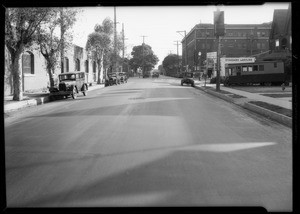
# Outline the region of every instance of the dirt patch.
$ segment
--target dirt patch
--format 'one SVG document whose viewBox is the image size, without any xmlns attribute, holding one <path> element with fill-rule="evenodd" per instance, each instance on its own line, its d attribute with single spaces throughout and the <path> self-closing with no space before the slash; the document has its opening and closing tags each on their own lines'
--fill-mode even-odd
<svg viewBox="0 0 300 214">
<path fill-rule="evenodd" d="M 269 92 L 274 93 L 283 92 L 282 87 L 280 86 L 233 86 L 229 88 L 245 91 L 252 93 L 267 93 Z M 290 86 L 286 86 L 284 92 L 292 92 L 292 87 Z"/>
<path fill-rule="evenodd" d="M 287 94 L 259 94 L 261 95 L 270 97 L 275 98 L 291 97 L 292 97 L 292 94 L 290 93 Z"/>
<path fill-rule="evenodd" d="M 240 95 L 234 94 L 229 94 L 228 96 L 232 97 L 233 98 L 247 98 L 245 97 Z"/>
<path fill-rule="evenodd" d="M 225 91 L 224 90 L 216 91 L 216 89 L 212 87 L 203 87 L 204 89 L 208 89 L 213 91 L 216 92 L 224 94 L 233 94 L 231 92 Z"/>
<path fill-rule="evenodd" d="M 289 117 L 292 117 L 292 110 L 284 108 L 277 106 L 267 103 L 259 101 L 250 101 L 249 103 L 256 105 L 261 107 L 275 112 Z"/>
</svg>

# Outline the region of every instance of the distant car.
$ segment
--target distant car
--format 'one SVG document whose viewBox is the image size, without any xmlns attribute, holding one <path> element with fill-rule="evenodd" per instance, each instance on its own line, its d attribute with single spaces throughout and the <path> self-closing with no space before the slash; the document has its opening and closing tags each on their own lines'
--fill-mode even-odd
<svg viewBox="0 0 300 214">
<path fill-rule="evenodd" d="M 68 96 L 72 96 L 73 99 L 76 99 L 79 92 L 82 92 L 85 97 L 87 94 L 88 89 L 88 85 L 85 80 L 85 72 L 69 72 L 67 73 L 63 73 L 58 75 L 58 78 L 59 82 L 57 87 L 57 85 L 49 88 L 50 94 L 50 98 L 53 99 L 56 97 L 63 97 L 67 98 Z"/>
<path fill-rule="evenodd" d="M 119 84 L 119 83 L 116 73 L 110 73 L 106 75 L 108 76 L 107 77 L 105 81 L 105 86 L 110 86 Z"/>
<path fill-rule="evenodd" d="M 125 73 L 126 72 L 120 72 L 116 75 L 118 75 L 121 83 L 123 83 L 127 82 L 127 77 Z"/>
<path fill-rule="evenodd" d="M 189 72 L 185 72 L 183 75 L 183 77 L 181 81 L 181 85 L 183 86 L 183 84 L 190 84 L 193 88 L 194 86 L 193 73 Z"/>
<path fill-rule="evenodd" d="M 143 74 L 143 78 L 148 78 L 150 76 L 148 72 L 146 72 Z"/>
<path fill-rule="evenodd" d="M 152 78 L 158 78 L 159 77 L 159 73 L 157 72 L 153 72 L 152 74 Z"/>
</svg>

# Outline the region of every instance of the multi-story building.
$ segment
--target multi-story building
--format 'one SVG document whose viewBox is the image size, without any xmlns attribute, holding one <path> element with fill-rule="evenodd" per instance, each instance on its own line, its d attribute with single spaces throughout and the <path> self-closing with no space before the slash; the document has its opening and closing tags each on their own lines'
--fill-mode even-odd
<svg viewBox="0 0 300 214">
<path fill-rule="evenodd" d="M 292 39 L 291 18 L 291 6 L 290 3 L 288 9 L 280 9 L 274 10 L 273 17 L 273 21 L 271 26 L 270 35 L 269 45 L 270 49 L 270 54 L 264 57 L 264 60 L 272 60 L 279 59 L 283 60 L 289 55 L 291 55 L 292 47 Z"/>
<path fill-rule="evenodd" d="M 221 56 L 225 57 L 247 57 L 260 54 L 269 50 L 269 39 L 271 27 L 271 21 L 270 23 L 256 24 L 225 24 L 225 36 L 220 37 L 221 51 Z M 186 66 L 186 48 L 187 50 L 187 61 L 188 67 L 192 70 L 199 70 L 199 66 L 204 64 L 204 62 L 206 59 L 206 53 L 211 52 L 217 52 L 217 42 L 216 38 L 214 34 L 214 24 L 197 24 L 186 36 L 182 41 L 182 45 L 183 65 Z"/>
</svg>

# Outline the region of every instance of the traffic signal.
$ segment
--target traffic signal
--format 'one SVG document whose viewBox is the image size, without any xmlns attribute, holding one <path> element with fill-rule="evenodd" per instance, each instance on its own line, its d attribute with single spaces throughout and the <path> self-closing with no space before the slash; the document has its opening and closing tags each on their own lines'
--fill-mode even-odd
<svg viewBox="0 0 300 214">
<path fill-rule="evenodd" d="M 221 11 L 217 10 L 219 11 L 214 11 L 214 30 L 215 36 L 224 36 L 225 34 L 224 16 L 224 11 Z"/>
</svg>

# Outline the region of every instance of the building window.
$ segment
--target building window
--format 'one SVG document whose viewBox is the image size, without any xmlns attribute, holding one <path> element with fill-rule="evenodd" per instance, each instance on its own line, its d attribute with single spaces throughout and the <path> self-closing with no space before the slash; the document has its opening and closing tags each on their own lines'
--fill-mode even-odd
<svg viewBox="0 0 300 214">
<path fill-rule="evenodd" d="M 266 35 L 266 33 L 264 32 L 262 32 L 262 37 L 265 37 Z"/>
<path fill-rule="evenodd" d="M 266 44 L 265 43 L 261 43 L 261 47 L 262 49 L 266 49 Z"/>
<path fill-rule="evenodd" d="M 259 65 L 259 71 L 264 71 L 264 65 Z"/>
<path fill-rule="evenodd" d="M 261 43 L 258 42 L 257 45 L 257 49 L 261 49 Z"/>
<path fill-rule="evenodd" d="M 78 59 L 76 59 L 76 71 L 80 71 L 80 60 Z"/>
<path fill-rule="evenodd" d="M 261 32 L 258 31 L 257 33 L 257 37 L 260 37 L 261 36 Z"/>
<path fill-rule="evenodd" d="M 69 60 L 66 56 L 65 58 L 65 71 L 68 72 L 69 72 Z"/>
<path fill-rule="evenodd" d="M 244 72 L 248 71 L 247 68 L 247 66 L 242 66 L 242 71 Z"/>
<path fill-rule="evenodd" d="M 258 65 L 253 65 L 253 71 L 258 71 Z"/>
<path fill-rule="evenodd" d="M 89 61 L 87 60 L 85 60 L 85 72 L 88 73 L 89 73 Z"/>
<path fill-rule="evenodd" d="M 282 49 L 285 49 L 287 46 L 287 39 L 285 38 L 284 37 L 281 41 L 281 45 Z"/>
<path fill-rule="evenodd" d="M 22 55 L 22 70 L 23 74 L 34 74 L 34 57 L 33 53 L 32 53 L 28 51 L 26 52 Z"/>
<path fill-rule="evenodd" d="M 93 73 L 96 73 L 96 62 L 94 60 L 93 65 Z"/>
<path fill-rule="evenodd" d="M 248 66 L 248 71 L 251 72 L 253 71 L 252 66 Z"/>
</svg>

